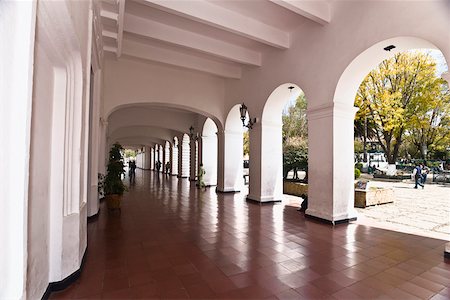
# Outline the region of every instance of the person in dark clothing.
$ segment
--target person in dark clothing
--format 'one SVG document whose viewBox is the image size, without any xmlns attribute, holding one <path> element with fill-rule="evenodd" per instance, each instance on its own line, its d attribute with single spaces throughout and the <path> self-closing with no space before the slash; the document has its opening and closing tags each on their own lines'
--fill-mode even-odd
<svg viewBox="0 0 450 300">
<path fill-rule="evenodd" d="M 424 188 L 424 184 L 422 182 L 422 165 L 419 165 L 415 167 L 413 171 L 413 177 L 415 181 L 415 185 L 414 188 L 417 189 L 418 187 L 418 185 L 422 187 L 422 189 Z"/>
<path fill-rule="evenodd" d="M 135 182 L 135 178 L 136 162 L 134 160 L 130 160 L 132 161 L 129 161 L 129 174 L 130 182 Z"/>
</svg>

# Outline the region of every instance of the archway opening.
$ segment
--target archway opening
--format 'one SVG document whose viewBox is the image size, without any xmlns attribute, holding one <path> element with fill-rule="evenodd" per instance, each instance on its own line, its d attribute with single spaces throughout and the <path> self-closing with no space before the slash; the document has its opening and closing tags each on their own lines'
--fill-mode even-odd
<svg viewBox="0 0 450 300">
<path fill-rule="evenodd" d="M 179 148 L 178 138 L 175 136 L 173 140 L 172 155 L 172 175 L 176 175 L 175 176 L 179 174 L 178 167 L 178 146 Z"/>
<path fill-rule="evenodd" d="M 296 99 L 304 92 L 296 85 L 291 83 L 285 83 L 276 88 L 269 97 L 264 107 L 261 122 L 261 175 L 260 186 L 250 178 L 251 185 L 250 186 L 249 197 L 254 197 L 253 186 L 260 189 L 261 196 L 259 198 L 263 201 L 279 201 L 282 199 L 283 189 L 283 173 L 283 111 L 287 103 L 296 103 Z"/>
<path fill-rule="evenodd" d="M 169 175 L 171 171 L 171 157 L 170 159 L 171 153 L 171 145 L 169 141 L 167 141 L 165 142 L 164 155 L 164 168 L 163 173 Z"/>
<path fill-rule="evenodd" d="M 376 67 L 369 70 L 360 80 L 354 101 L 355 106 L 359 108 L 354 121 L 354 148 L 355 176 L 358 180 L 355 185 L 355 206 L 359 214 L 358 222 L 395 230 L 438 238 L 445 238 L 445 234 L 439 230 L 449 222 L 438 222 L 447 218 L 444 214 L 439 217 L 439 207 L 448 207 L 449 203 L 438 193 L 431 199 L 427 199 L 433 192 L 435 185 L 426 185 L 433 180 L 434 174 L 439 174 L 445 167 L 448 143 L 444 137 L 450 134 L 448 123 L 450 112 L 450 95 L 448 85 L 440 76 L 449 69 L 441 52 L 425 41 L 414 39 L 418 43 L 411 43 L 408 48 L 400 47 L 376 62 Z M 378 199 L 371 196 L 370 190 L 377 190 Z M 426 192 L 420 194 L 414 188 L 422 189 L 424 183 Z M 384 206 L 372 206 L 375 202 Z M 417 168 L 421 163 L 425 167 Z M 365 51 L 361 56 L 367 56 Z"/>
</svg>

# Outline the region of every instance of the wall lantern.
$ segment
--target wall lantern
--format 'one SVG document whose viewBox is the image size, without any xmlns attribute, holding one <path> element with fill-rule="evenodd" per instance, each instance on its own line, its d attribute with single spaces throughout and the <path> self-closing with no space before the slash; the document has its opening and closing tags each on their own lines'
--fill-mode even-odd
<svg viewBox="0 0 450 300">
<path fill-rule="evenodd" d="M 240 118 L 244 127 L 246 127 L 250 129 L 252 129 L 252 127 L 257 121 L 257 119 L 255 118 L 250 118 L 249 116 L 249 120 L 247 124 L 245 124 L 246 117 L 247 115 L 247 111 L 248 111 L 247 107 L 243 102 L 242 105 L 240 107 Z"/>
<path fill-rule="evenodd" d="M 194 132 L 194 128 L 192 125 L 189 129 L 189 135 L 191 140 L 198 140 L 199 136 L 198 137 L 198 133 Z"/>
</svg>

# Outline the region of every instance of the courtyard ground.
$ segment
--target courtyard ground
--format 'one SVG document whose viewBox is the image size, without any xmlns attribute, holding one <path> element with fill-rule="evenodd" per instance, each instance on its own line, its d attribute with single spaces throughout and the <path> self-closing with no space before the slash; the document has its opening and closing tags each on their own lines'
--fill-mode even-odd
<svg viewBox="0 0 450 300">
<path fill-rule="evenodd" d="M 368 207 L 363 209 L 357 208 L 359 214 L 357 223 L 366 225 L 408 233 L 441 239 L 450 241 L 450 185 L 430 184 L 426 184 L 424 189 L 413 189 L 414 185 L 413 181 L 397 182 L 372 181 L 374 186 L 394 189 L 395 199 L 394 203 L 380 205 Z"/>
<path fill-rule="evenodd" d="M 432 184 L 426 184 L 424 189 L 413 189 L 414 185 L 413 181 L 395 182 L 378 181 L 371 179 L 371 186 L 389 188 L 393 188 L 395 196 L 395 202 L 364 208 L 355 208 L 358 213 L 356 224 L 364 225 L 412 234 L 450 241 L 450 185 Z M 299 206 L 302 201 L 302 198 L 284 194 L 283 203 L 286 205 Z"/>
</svg>

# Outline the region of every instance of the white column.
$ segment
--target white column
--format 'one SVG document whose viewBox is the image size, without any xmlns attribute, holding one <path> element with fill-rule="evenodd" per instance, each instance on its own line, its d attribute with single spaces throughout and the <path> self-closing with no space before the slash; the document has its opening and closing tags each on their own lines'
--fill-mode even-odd
<svg viewBox="0 0 450 300">
<path fill-rule="evenodd" d="M 197 174 L 196 173 L 197 169 L 198 157 L 198 145 L 197 141 L 191 140 L 190 155 L 189 166 L 190 164 L 189 180 L 191 181 L 195 181 L 196 179 Z"/>
<path fill-rule="evenodd" d="M 450 258 L 450 242 L 448 242 L 445 246 L 444 255 L 445 257 Z M 450 84 L 450 73 L 448 72 L 447 72 L 443 74 L 442 73 L 441 77 L 448 82 L 449 86 Z"/>
<path fill-rule="evenodd" d="M 201 155 L 203 166 L 205 171 L 204 180 L 206 186 L 213 186 L 217 185 L 217 160 L 218 156 L 217 154 L 218 150 L 217 139 L 217 134 L 207 136 L 202 136 Z"/>
<path fill-rule="evenodd" d="M 184 178 L 188 178 L 190 174 L 190 155 L 191 149 L 190 151 L 191 146 L 191 142 L 187 136 L 184 136 L 182 139 L 180 155 L 180 169 L 179 176 L 183 177 Z"/>
<path fill-rule="evenodd" d="M 260 202 L 272 202 L 281 201 L 283 192 L 282 189 L 283 178 L 282 169 L 282 149 L 281 116 L 279 123 L 261 122 L 256 123 L 250 131 L 250 166 L 249 194 L 246 198 Z"/>
<path fill-rule="evenodd" d="M 163 173 L 166 173 L 166 164 L 172 160 L 170 159 L 171 153 L 171 147 L 170 143 L 166 142 L 164 150 L 164 162 L 162 167 L 163 169 Z"/>
<path fill-rule="evenodd" d="M 221 192 L 237 192 L 241 190 L 243 185 L 243 136 L 242 132 L 225 131 L 218 133 L 218 151 L 218 185 L 217 190 Z"/>
<path fill-rule="evenodd" d="M 150 158 L 150 169 L 153 170 L 154 170 L 155 162 L 155 151 L 153 146 L 152 148 L 150 148 L 151 153 L 149 154 L 151 155 Z"/>
<path fill-rule="evenodd" d="M 175 176 L 179 174 L 178 166 L 179 156 L 178 152 L 179 154 L 178 148 L 179 146 L 174 144 L 172 148 L 172 161 L 171 166 L 172 164 L 171 173 L 172 175 L 176 175 Z"/>
<path fill-rule="evenodd" d="M 89 166 L 90 172 L 90 189 L 88 201 L 88 217 L 97 214 L 99 209 L 98 181 L 99 165 L 99 159 L 100 139 L 100 105 L 101 97 L 100 99 L 101 87 L 101 70 L 98 70 L 94 73 L 92 87 L 93 88 L 91 97 L 93 98 L 91 103 L 92 105 L 92 110 L 90 124 L 91 131 L 90 142 L 90 162 Z"/>
<path fill-rule="evenodd" d="M 144 149 L 144 158 L 143 169 L 148 170 L 150 169 L 151 161 L 151 148 L 149 146 L 145 146 Z"/>
<path fill-rule="evenodd" d="M 344 106 L 338 102 L 330 105 L 316 108 L 308 109 L 308 142 L 309 146 L 308 163 L 309 177 L 308 196 L 308 208 L 305 213 L 309 216 L 316 217 L 333 223 L 356 219 L 356 212 L 354 208 L 354 130 L 353 126 L 356 109 L 351 106 Z"/>
<path fill-rule="evenodd" d="M 17 2 L 13 1 L 0 1 L 0 35 L 2 39 L 0 46 L 0 58 L 1 62 L 0 75 L 0 139 L 2 143 L 0 150 L 0 162 L 1 166 L 0 179 L 0 189 L 2 193 L 2 201 L 0 201 L 0 245 L 2 245 L 0 260 L 0 299 L 27 299 L 25 292 L 27 277 L 27 238 L 28 234 L 27 223 L 27 217 L 30 133 L 31 103 L 33 76 L 34 42 L 36 17 L 36 1 Z M 14 160 L 10 155 L 14 154 Z"/>
<path fill-rule="evenodd" d="M 106 175 L 106 168 L 108 159 L 109 151 L 109 147 L 107 143 L 107 133 L 108 123 L 104 118 L 100 117 L 100 137 L 98 164 L 99 173 Z"/>
</svg>

